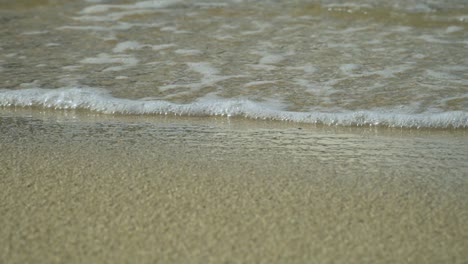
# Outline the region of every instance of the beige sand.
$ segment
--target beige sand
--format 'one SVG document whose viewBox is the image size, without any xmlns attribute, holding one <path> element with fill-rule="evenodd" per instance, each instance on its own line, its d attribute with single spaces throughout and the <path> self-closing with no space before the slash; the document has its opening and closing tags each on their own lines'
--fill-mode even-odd
<svg viewBox="0 0 468 264">
<path fill-rule="evenodd" d="M 287 123 L 219 119 L 86 116 L 81 114 L 61 115 L 31 112 L 29 116 L 3 111 L 0 122 L 0 263 L 465 263 L 468 258 L 468 182 L 466 158 L 467 140 L 465 131 L 435 131 L 359 128 L 324 128 Z"/>
</svg>

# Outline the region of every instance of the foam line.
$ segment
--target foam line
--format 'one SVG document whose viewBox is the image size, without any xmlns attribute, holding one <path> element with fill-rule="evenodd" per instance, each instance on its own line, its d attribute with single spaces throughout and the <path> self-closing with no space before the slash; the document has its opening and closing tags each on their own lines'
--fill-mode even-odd
<svg viewBox="0 0 468 264">
<path fill-rule="evenodd" d="M 105 114 L 164 114 L 198 116 L 213 116 L 242 117 L 256 119 L 267 119 L 306 123 L 349 126 L 376 126 L 414 128 L 468 128 L 468 111 L 457 111 L 434 113 L 425 112 L 416 114 L 402 113 L 392 109 L 352 111 L 346 111 L 330 113 L 320 112 L 299 112 L 285 111 L 268 104 L 242 99 L 203 99 L 187 104 L 178 104 L 166 101 L 155 100 L 151 101 L 123 99 L 112 97 L 105 89 L 85 88 L 42 89 L 34 88 L 19 90 L 0 89 L 0 107 L 38 107 L 61 110 L 74 109 L 83 109 Z"/>
</svg>

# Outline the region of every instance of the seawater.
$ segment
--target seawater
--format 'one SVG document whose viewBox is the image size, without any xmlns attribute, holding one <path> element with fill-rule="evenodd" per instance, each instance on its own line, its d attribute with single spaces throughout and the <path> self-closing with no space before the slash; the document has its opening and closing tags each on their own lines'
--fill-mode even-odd
<svg viewBox="0 0 468 264">
<path fill-rule="evenodd" d="M 0 106 L 4 108 L 23 107 L 46 108 L 69 111 L 79 109 L 108 114 L 145 114 L 213 116 L 237 116 L 256 119 L 269 119 L 332 125 L 445 128 L 468 128 L 468 3 L 464 0 L 442 1 L 417 0 L 411 1 L 254 1 L 238 0 L 216 1 L 180 1 L 176 0 L 128 1 L 85 0 L 79 1 L 14 1 L 0 4 Z"/>
</svg>

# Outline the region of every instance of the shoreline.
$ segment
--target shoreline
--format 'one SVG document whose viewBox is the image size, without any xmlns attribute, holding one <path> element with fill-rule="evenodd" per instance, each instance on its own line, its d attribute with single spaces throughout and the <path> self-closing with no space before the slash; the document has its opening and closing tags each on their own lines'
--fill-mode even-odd
<svg viewBox="0 0 468 264">
<path fill-rule="evenodd" d="M 33 111 L 9 112 L 0 112 L 0 140 L 1 206 L 0 235 L 6 239 L 0 242 L 0 262 L 15 263 L 103 262 L 176 263 L 262 262 L 377 263 L 411 262 L 432 263 L 462 263 L 468 257 L 465 249 L 468 200 L 468 168 L 463 155 L 467 145 L 465 131 L 455 130 L 434 131 L 375 128 L 317 127 L 311 125 L 219 118 L 143 118 L 112 116 L 67 115 Z"/>
<path fill-rule="evenodd" d="M 82 109 L 58 109 L 39 107 L 9 107 L 1 106 L 0 116 L 19 117 L 32 117 L 40 119 L 44 118 L 61 120 L 98 121 L 137 122 L 145 122 L 149 123 L 158 122 L 166 120 L 173 120 L 181 122 L 191 122 L 214 123 L 221 125 L 227 123 L 241 124 L 237 127 L 250 128 L 290 128 L 292 127 L 325 130 L 323 129 L 352 130 L 359 134 L 359 130 L 378 130 L 383 132 L 390 131 L 389 135 L 394 131 L 431 133 L 432 132 L 460 132 L 464 135 L 468 135 L 468 129 L 465 127 L 403 127 L 379 125 L 353 125 L 333 124 L 302 122 L 287 120 L 281 120 L 265 118 L 255 118 L 239 116 L 213 115 L 202 116 L 196 115 L 161 114 L 154 113 L 142 114 L 103 113 Z"/>
</svg>

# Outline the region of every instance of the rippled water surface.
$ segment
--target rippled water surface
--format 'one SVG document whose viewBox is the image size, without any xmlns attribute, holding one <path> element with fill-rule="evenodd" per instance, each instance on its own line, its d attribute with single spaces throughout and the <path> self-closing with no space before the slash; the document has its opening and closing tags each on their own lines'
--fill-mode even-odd
<svg viewBox="0 0 468 264">
<path fill-rule="evenodd" d="M 83 108 L 104 113 L 163 114 L 169 113 L 193 115 L 233 115 L 317 123 L 353 125 L 378 125 L 406 127 L 468 127 L 468 6 L 465 1 L 354 1 L 293 1 L 284 3 L 276 1 L 182 1 L 172 0 L 150 1 L 19 1 L 2 5 L 0 16 L 3 25 L 0 34 L 0 106 L 34 106 L 54 108 Z"/>
</svg>

